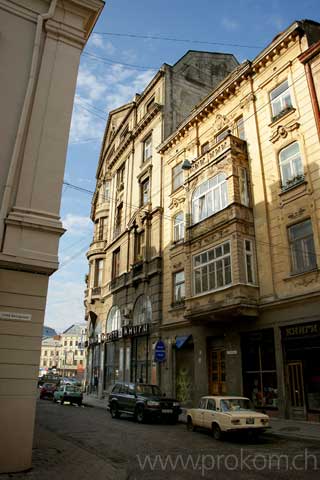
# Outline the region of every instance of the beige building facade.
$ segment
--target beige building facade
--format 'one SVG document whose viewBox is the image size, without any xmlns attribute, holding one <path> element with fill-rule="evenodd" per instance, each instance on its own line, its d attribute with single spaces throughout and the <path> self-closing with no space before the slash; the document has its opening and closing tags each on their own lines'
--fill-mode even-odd
<svg viewBox="0 0 320 480">
<path fill-rule="evenodd" d="M 74 324 L 67 329 L 61 334 L 58 364 L 58 373 L 64 376 L 69 376 L 76 377 L 80 380 L 84 379 L 86 364 L 85 345 L 87 341 L 87 324 Z"/>
<path fill-rule="evenodd" d="M 19 0 L 15 2 L 0 0 L 1 41 L 1 61 L 0 88 L 5 94 L 2 100 L 0 120 L 1 142 L 0 181 L 0 397 L 0 426 L 5 435 L 2 439 L 0 451 L 0 472 L 22 471 L 31 467 L 31 459 L 39 362 L 44 314 L 49 276 L 59 267 L 57 255 L 59 238 L 64 232 L 59 215 L 61 194 L 73 101 L 80 54 L 103 7 L 103 2 L 96 0 L 37 0 Z"/>
<path fill-rule="evenodd" d="M 163 312 L 160 330 L 167 349 L 167 358 L 161 367 L 161 382 L 164 389 L 187 405 L 195 404 L 202 394 L 243 394 L 251 398 L 256 408 L 266 410 L 270 415 L 320 421 L 320 373 L 318 360 L 320 351 L 319 280 L 320 244 L 319 240 L 320 156 L 319 131 L 319 50 L 320 24 L 310 21 L 295 22 L 271 42 L 252 62 L 246 61 L 234 70 L 185 120 L 157 149 L 162 156 L 164 172 L 163 281 Z M 178 179 L 175 172 L 182 169 Z"/>
<path fill-rule="evenodd" d="M 95 224 L 94 238 L 87 255 L 89 263 L 88 287 L 85 294 L 86 313 L 89 324 L 87 374 L 88 390 L 102 396 L 116 380 L 160 382 L 159 370 L 154 360 L 154 346 L 159 336 L 159 328 L 162 321 L 162 297 L 163 203 L 163 171 L 160 157 L 155 148 L 170 134 L 200 100 L 239 64 L 232 55 L 190 51 L 173 66 L 164 64 L 142 93 L 136 96 L 133 101 L 111 112 L 107 124 L 97 174 L 97 185 L 92 204 L 92 219 Z"/>
<path fill-rule="evenodd" d="M 39 370 L 39 376 L 47 373 L 53 370 L 56 372 L 59 365 L 59 360 L 61 348 L 61 339 L 59 335 L 58 336 L 43 338 L 41 345 L 40 361 Z"/>
</svg>

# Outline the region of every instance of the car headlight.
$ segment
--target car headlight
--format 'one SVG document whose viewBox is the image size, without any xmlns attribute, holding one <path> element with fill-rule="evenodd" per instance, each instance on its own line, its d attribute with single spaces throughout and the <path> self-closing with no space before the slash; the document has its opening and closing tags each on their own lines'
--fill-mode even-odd
<svg viewBox="0 0 320 480">
<path fill-rule="evenodd" d="M 179 407 L 180 405 L 180 403 L 178 402 L 173 402 L 173 407 Z"/>
<path fill-rule="evenodd" d="M 160 402 L 156 401 L 149 400 L 148 402 L 147 400 L 147 406 L 154 407 L 158 407 L 160 406 Z"/>
<path fill-rule="evenodd" d="M 235 419 L 231 419 L 231 423 L 235 425 L 237 425 L 241 423 L 240 419 L 239 419 L 233 418 Z"/>
</svg>

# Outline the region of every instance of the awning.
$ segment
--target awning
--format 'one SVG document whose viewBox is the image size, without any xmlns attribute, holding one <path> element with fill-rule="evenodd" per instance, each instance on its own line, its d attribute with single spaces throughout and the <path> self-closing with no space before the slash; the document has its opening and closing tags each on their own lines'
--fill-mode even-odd
<svg viewBox="0 0 320 480">
<path fill-rule="evenodd" d="M 182 348 L 191 336 L 192 335 L 186 335 L 184 336 L 178 336 L 177 335 L 175 344 L 177 349 L 178 349 Z"/>
</svg>

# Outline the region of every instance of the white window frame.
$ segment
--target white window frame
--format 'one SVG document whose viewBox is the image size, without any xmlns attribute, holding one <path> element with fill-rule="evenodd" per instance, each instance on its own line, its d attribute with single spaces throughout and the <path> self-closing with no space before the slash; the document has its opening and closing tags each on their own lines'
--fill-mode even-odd
<svg viewBox="0 0 320 480">
<path fill-rule="evenodd" d="M 152 133 L 149 133 L 151 134 L 147 136 L 143 142 L 143 164 L 152 158 Z"/>
<path fill-rule="evenodd" d="M 278 156 L 279 160 L 279 164 L 281 177 L 281 183 L 283 188 L 288 188 L 292 182 L 294 184 L 294 180 L 299 178 L 304 179 L 304 172 L 302 158 L 301 156 L 299 143 L 296 141 L 291 143 L 282 149 L 280 151 Z M 287 151 L 294 146 L 297 146 L 297 151 L 290 155 L 283 158 Z M 289 168 L 290 172 L 290 176 L 287 178 L 285 178 L 285 168 Z"/>
<path fill-rule="evenodd" d="M 254 255 L 253 247 L 253 243 L 251 239 L 244 239 L 244 253 L 245 265 L 246 283 L 250 285 L 252 285 L 256 284 L 255 272 Z M 249 277 L 248 272 L 249 268 L 251 269 L 251 273 L 252 281 L 249 280 Z M 248 250 L 247 246 L 251 246 Z M 250 261 L 248 261 L 249 259 L 250 257 Z"/>
<path fill-rule="evenodd" d="M 229 203 L 228 196 L 228 183 L 226 173 L 220 173 L 210 178 L 198 186 L 193 193 L 192 198 L 192 224 L 195 224 L 222 210 L 227 207 Z M 216 201 L 218 196 L 218 203 Z"/>
<path fill-rule="evenodd" d="M 288 227 L 288 235 L 291 257 L 291 268 L 292 274 L 297 274 L 307 272 L 313 270 L 317 268 L 317 259 L 314 240 L 313 227 L 311 218 L 309 218 Z M 311 231 L 308 235 L 302 236 L 297 236 L 293 239 L 292 232 L 294 228 L 308 222 L 309 222 Z M 303 258 L 303 268 L 298 269 L 298 255 L 301 255 Z M 311 239 L 313 251 L 308 250 L 308 243 Z M 311 258 L 314 256 L 314 259 Z"/>
<path fill-rule="evenodd" d="M 239 167 L 239 182 L 240 200 L 242 204 L 248 207 L 249 205 L 249 198 L 248 177 L 248 172 L 246 168 L 244 167 Z"/>
<path fill-rule="evenodd" d="M 173 221 L 173 241 L 176 242 L 182 241 L 184 238 L 184 215 L 183 211 L 180 211 L 174 216 Z M 182 219 L 178 219 L 178 217 L 181 217 L 182 215 Z"/>
<path fill-rule="evenodd" d="M 206 294 L 211 292 L 220 290 L 231 286 L 233 282 L 232 277 L 232 259 L 231 244 L 230 239 L 208 250 L 203 251 L 193 256 L 192 263 L 193 291 L 195 296 Z M 223 268 L 222 272 L 223 276 L 223 284 L 218 286 L 217 277 L 217 269 L 216 264 L 221 261 L 223 264 Z M 196 289 L 196 271 L 200 271 L 205 268 L 207 273 L 204 276 L 203 272 L 200 276 L 201 287 L 201 291 L 199 293 Z M 226 283 L 226 268 L 225 261 L 228 257 L 229 261 L 229 265 L 227 265 L 230 270 L 230 282 Z M 207 254 L 207 261 L 201 261 L 200 265 L 196 265 L 196 259 L 202 256 Z M 214 274 L 214 281 L 215 285 L 213 288 L 209 288 L 210 284 L 210 280 L 209 278 L 210 273 Z M 203 278 L 205 276 L 207 277 L 207 281 L 208 289 L 206 290 L 203 289 Z M 217 252 L 220 247 L 223 251 L 223 253 L 217 257 Z M 227 245 L 229 250 L 226 254 L 224 250 Z M 210 265 L 214 265 L 213 271 L 210 272 Z M 214 257 L 209 261 L 209 253 Z"/>
<path fill-rule="evenodd" d="M 288 80 L 285 80 L 270 92 L 269 97 L 270 95 L 270 99 L 272 114 L 272 118 L 275 119 L 288 109 L 292 108 L 292 102 L 290 90 Z M 282 88 L 287 87 L 284 89 Z"/>
</svg>

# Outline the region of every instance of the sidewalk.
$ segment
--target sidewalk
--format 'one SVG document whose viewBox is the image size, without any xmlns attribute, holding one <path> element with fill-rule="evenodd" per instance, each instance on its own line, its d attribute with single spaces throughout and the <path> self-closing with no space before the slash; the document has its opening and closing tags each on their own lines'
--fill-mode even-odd
<svg viewBox="0 0 320 480">
<path fill-rule="evenodd" d="M 270 418 L 271 429 L 265 434 L 294 439 L 316 440 L 320 441 L 320 423 L 312 422 L 290 420 L 279 418 Z M 98 399 L 97 397 L 89 395 L 84 395 L 83 404 L 98 408 L 107 409 L 107 398 L 103 399 Z M 182 423 L 186 423 L 186 409 L 183 408 L 182 414 L 180 415 L 179 420 Z"/>
</svg>

